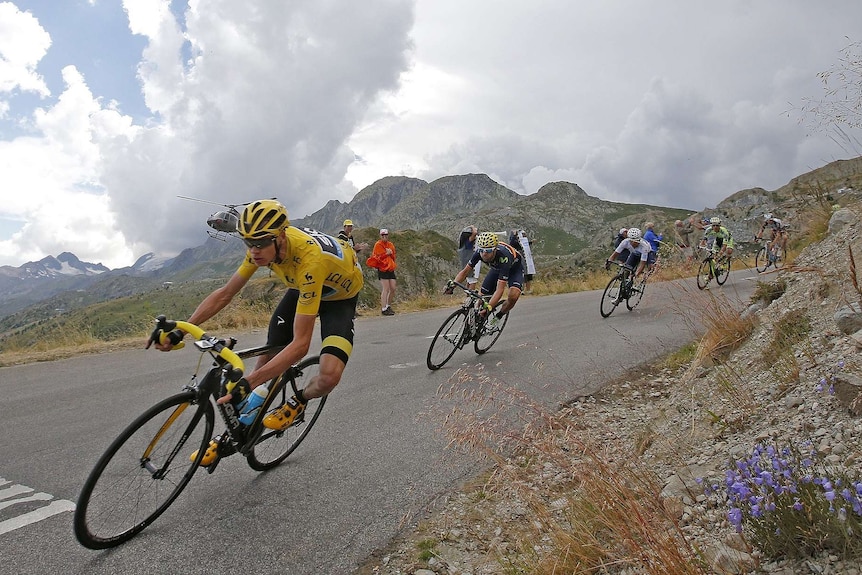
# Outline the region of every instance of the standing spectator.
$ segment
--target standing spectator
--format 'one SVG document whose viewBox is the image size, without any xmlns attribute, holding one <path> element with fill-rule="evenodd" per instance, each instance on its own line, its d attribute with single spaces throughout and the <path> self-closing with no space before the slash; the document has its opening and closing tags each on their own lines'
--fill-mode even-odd
<svg viewBox="0 0 862 575">
<path fill-rule="evenodd" d="M 471 225 L 464 228 L 460 234 L 459 239 L 458 252 L 462 268 L 467 265 L 475 251 L 475 243 L 478 231 L 475 226 Z M 478 281 L 478 266 L 474 273 L 467 277 L 467 286 L 473 288 Z"/>
<path fill-rule="evenodd" d="M 656 234 L 654 230 L 654 222 L 646 222 L 644 227 L 646 231 L 643 234 L 643 239 L 650 244 L 651 249 L 648 264 L 652 270 L 653 265 L 654 267 L 661 241 L 663 238 L 663 234 Z"/>
<path fill-rule="evenodd" d="M 525 272 L 524 277 L 524 293 L 531 293 L 531 285 L 535 272 L 535 266 L 531 251 L 530 240 L 523 229 L 511 231 L 509 239 L 509 244 L 517 250 L 521 256 L 524 263 Z"/>
<path fill-rule="evenodd" d="M 354 227 L 352 220 L 346 219 L 343 223 L 343 230 L 338 234 L 338 238 L 348 243 L 353 248 L 357 255 L 364 250 L 368 248 L 368 243 L 364 242 L 359 244 L 356 244 L 352 234 Z"/>
<path fill-rule="evenodd" d="M 628 228 L 621 228 L 618 233 L 614 240 L 614 248 L 616 249 L 627 238 L 628 232 Z M 626 248 L 624 248 L 620 255 L 620 261 L 627 261 L 630 251 Z"/>
<path fill-rule="evenodd" d="M 381 297 L 382 315 L 395 315 L 390 305 L 394 297 L 396 285 L 396 276 L 395 272 L 396 266 L 396 252 L 394 244 L 389 241 L 389 230 L 383 227 L 380 231 L 380 239 L 375 244 L 373 248 L 372 257 L 376 260 L 378 272 L 378 277 L 381 282 Z"/>
<path fill-rule="evenodd" d="M 693 217 L 689 217 L 684 221 L 680 220 L 676 220 L 675 225 L 675 230 L 677 237 L 677 244 L 686 256 L 687 261 L 692 261 L 694 256 L 691 240 L 691 237 L 694 231 Z"/>
<path fill-rule="evenodd" d="M 614 248 L 618 247 L 621 242 L 627 237 L 627 228 L 621 228 L 618 233 L 615 237 L 613 242 Z"/>
</svg>

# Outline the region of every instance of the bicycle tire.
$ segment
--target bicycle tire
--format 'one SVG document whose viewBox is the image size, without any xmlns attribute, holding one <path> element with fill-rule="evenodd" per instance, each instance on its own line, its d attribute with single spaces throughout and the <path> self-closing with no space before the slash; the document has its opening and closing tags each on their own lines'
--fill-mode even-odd
<svg viewBox="0 0 862 575">
<path fill-rule="evenodd" d="M 260 436 L 246 456 L 249 466 L 256 471 L 266 471 L 279 465 L 296 450 L 314 426 L 326 402 L 327 396 L 309 400 L 303 413 L 299 415 L 290 427 L 279 431 L 263 428 Z M 286 374 L 287 379 L 279 383 L 279 388 L 269 396 L 262 406 L 261 411 L 265 414 L 282 407 L 287 399 L 293 396 L 293 387 L 289 381 L 292 377 L 297 389 L 304 389 L 319 372 L 319 356 L 306 358 L 298 364 L 293 372 Z"/>
<path fill-rule="evenodd" d="M 508 311 L 503 317 L 499 319 L 494 327 L 491 331 L 487 331 L 487 328 L 489 319 L 487 318 L 480 328 L 479 336 L 474 343 L 474 351 L 478 354 L 483 354 L 491 348 L 499 338 L 508 320 L 509 316 Z M 494 313 L 502 306 L 503 302 L 500 301 L 489 314 Z"/>
<path fill-rule="evenodd" d="M 776 256 L 775 260 L 773 264 L 776 268 L 780 268 L 784 266 L 786 262 L 787 253 L 786 249 L 779 247 L 776 251 Z"/>
<path fill-rule="evenodd" d="M 716 266 L 716 280 L 719 285 L 723 285 L 728 279 L 731 267 L 731 258 L 727 257 L 723 262 Z"/>
<path fill-rule="evenodd" d="M 644 277 L 637 285 L 633 287 L 626 301 L 626 306 L 629 311 L 633 311 L 639 304 L 643 296 L 646 285 L 646 277 Z"/>
<path fill-rule="evenodd" d="M 600 310 L 601 316 L 605 318 L 609 317 L 620 303 L 619 298 L 622 285 L 622 277 L 618 274 L 611 279 L 604 290 L 602 296 L 600 303 Z"/>
<path fill-rule="evenodd" d="M 200 404 L 196 403 L 197 392 L 187 391 L 163 400 L 146 411 L 131 423 L 111 444 L 98 461 L 85 482 L 78 498 L 74 516 L 74 533 L 80 544 L 91 549 L 106 549 L 122 544 L 138 534 L 162 514 L 175 500 L 187 485 L 196 471 L 212 436 L 214 424 L 214 409 L 210 401 Z M 159 469 L 159 477 L 152 472 L 173 455 L 169 462 L 178 469 L 174 474 L 168 469 Z M 197 458 L 190 460 L 193 451 L 197 449 Z"/>
<path fill-rule="evenodd" d="M 711 259 L 706 257 L 699 265 L 697 275 L 697 287 L 701 290 L 705 289 L 711 280 L 712 278 L 712 272 Z"/>
<path fill-rule="evenodd" d="M 761 247 L 758 251 L 755 257 L 755 268 L 757 272 L 761 273 L 765 272 L 768 268 L 770 264 L 768 258 L 767 251 L 765 247 Z"/>
<path fill-rule="evenodd" d="M 440 327 L 434 337 L 429 348 L 426 359 L 427 367 L 431 370 L 436 370 L 444 366 L 454 354 L 456 350 L 463 346 L 463 332 L 466 327 L 467 313 L 462 307 L 452 313 L 447 318 Z"/>
</svg>

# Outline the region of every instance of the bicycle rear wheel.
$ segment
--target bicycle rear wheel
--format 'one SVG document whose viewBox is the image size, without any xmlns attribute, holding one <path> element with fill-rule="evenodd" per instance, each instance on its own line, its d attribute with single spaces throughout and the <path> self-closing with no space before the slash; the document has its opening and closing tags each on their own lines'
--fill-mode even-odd
<svg viewBox="0 0 862 575">
<path fill-rule="evenodd" d="M 768 253 L 765 247 L 761 247 L 758 251 L 755 257 L 755 267 L 757 272 L 761 273 L 765 271 L 769 267 L 770 263 L 768 257 Z"/>
<path fill-rule="evenodd" d="M 502 305 L 502 301 L 495 306 L 479 329 L 479 336 L 474 343 L 474 349 L 477 354 L 483 354 L 491 348 L 500 336 L 508 320 L 509 315 L 508 312 L 500 319 L 492 318 L 491 314 L 496 313 Z"/>
<path fill-rule="evenodd" d="M 618 274 L 611 279 L 604 290 L 600 304 L 600 310 L 601 316 L 606 318 L 610 316 L 620 302 L 620 293 L 622 286 L 622 277 Z"/>
<path fill-rule="evenodd" d="M 263 471 L 276 467 L 293 452 L 306 437 L 316 422 L 325 404 L 327 396 L 309 400 L 303 413 L 299 415 L 291 426 L 280 431 L 263 428 L 260 436 L 247 456 L 247 461 L 252 470 Z M 292 377 L 297 389 L 304 389 L 319 372 L 319 356 L 305 358 L 291 371 L 282 376 L 285 380 L 279 384 L 280 386 L 262 406 L 261 411 L 265 414 L 282 407 L 293 394 L 293 386 L 289 383 Z"/>
<path fill-rule="evenodd" d="M 728 279 L 731 266 L 731 258 L 727 257 L 721 261 L 716 263 L 716 280 L 719 285 L 723 285 Z"/>
<path fill-rule="evenodd" d="M 196 392 L 188 391 L 168 398 L 152 407 L 140 416 L 117 437 L 98 461 L 86 481 L 78 498 L 74 516 L 74 534 L 83 546 L 93 549 L 104 549 L 119 545 L 129 540 L 149 525 L 169 507 L 186 486 L 197 469 L 212 435 L 214 424 L 214 409 L 210 402 L 196 404 Z M 190 459 L 196 449 L 196 459 Z"/>
<path fill-rule="evenodd" d="M 712 258 L 706 258 L 700 263 L 697 274 L 697 287 L 702 290 L 706 288 L 713 276 L 712 271 Z"/>
<path fill-rule="evenodd" d="M 454 355 L 455 351 L 461 347 L 463 343 L 462 338 L 466 326 L 467 312 L 462 308 L 452 313 L 443 323 L 435 335 L 432 341 L 427 354 L 426 361 L 427 367 L 432 370 L 436 370 L 440 368 Z"/>
<path fill-rule="evenodd" d="M 775 259 L 773 264 L 776 268 L 780 268 L 785 265 L 786 261 L 787 254 L 786 249 L 779 247 L 775 251 Z"/>
<path fill-rule="evenodd" d="M 643 296 L 645 290 L 647 278 L 645 276 L 642 280 L 632 287 L 631 292 L 626 300 L 626 306 L 630 312 L 637 307 Z"/>
</svg>

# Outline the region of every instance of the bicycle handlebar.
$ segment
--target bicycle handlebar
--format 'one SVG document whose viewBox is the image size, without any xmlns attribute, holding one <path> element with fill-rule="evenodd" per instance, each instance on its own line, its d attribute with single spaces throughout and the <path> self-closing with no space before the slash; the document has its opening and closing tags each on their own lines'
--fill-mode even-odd
<svg viewBox="0 0 862 575">
<path fill-rule="evenodd" d="M 183 340 L 181 335 L 175 334 L 175 330 L 180 330 L 191 335 L 198 341 L 206 341 L 206 345 L 200 346 L 196 345 L 201 352 L 210 351 L 231 365 L 228 375 L 229 381 L 225 387 L 229 393 L 244 374 L 244 362 L 240 357 L 221 341 L 214 337 L 208 336 L 203 329 L 196 325 L 188 322 L 177 320 L 169 320 L 163 315 L 156 317 L 156 326 L 147 346 L 158 338 L 159 343 L 165 343 L 169 341 L 175 346 Z"/>
</svg>

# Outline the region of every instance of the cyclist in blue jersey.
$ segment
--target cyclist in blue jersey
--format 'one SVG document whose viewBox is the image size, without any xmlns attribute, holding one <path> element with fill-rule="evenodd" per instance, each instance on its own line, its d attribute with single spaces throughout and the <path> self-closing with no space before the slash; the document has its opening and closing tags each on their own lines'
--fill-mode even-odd
<svg viewBox="0 0 862 575">
<path fill-rule="evenodd" d="M 503 297 L 508 286 L 508 295 L 496 315 L 498 319 L 510 311 L 515 305 L 521 294 L 524 277 L 523 262 L 519 253 L 511 246 L 498 240 L 497 235 L 493 232 L 482 232 L 476 239 L 477 250 L 466 265 L 455 277 L 454 282 L 463 282 L 468 275 L 472 274 L 475 267 L 481 260 L 490 268 L 482 284 L 480 291 L 483 295 L 490 295 L 490 299 L 486 302 L 485 312 L 494 308 Z M 454 288 L 450 285 L 446 288 L 445 293 L 452 293 Z"/>
</svg>

